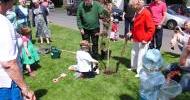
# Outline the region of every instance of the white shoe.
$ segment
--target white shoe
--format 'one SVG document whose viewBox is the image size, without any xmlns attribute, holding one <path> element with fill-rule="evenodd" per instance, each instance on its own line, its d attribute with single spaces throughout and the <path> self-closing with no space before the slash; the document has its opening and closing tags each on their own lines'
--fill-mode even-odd
<svg viewBox="0 0 190 100">
<path fill-rule="evenodd" d="M 139 74 L 137 74 L 134 76 L 138 78 L 139 76 Z"/>
</svg>

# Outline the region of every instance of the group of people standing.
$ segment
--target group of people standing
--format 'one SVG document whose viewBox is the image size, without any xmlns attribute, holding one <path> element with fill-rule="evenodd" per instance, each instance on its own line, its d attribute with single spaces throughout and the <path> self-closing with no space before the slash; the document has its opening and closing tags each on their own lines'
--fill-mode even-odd
<svg viewBox="0 0 190 100">
<path fill-rule="evenodd" d="M 29 89 L 24 81 L 21 71 L 19 57 L 19 47 L 23 48 L 22 49 L 21 54 L 23 54 L 24 61 L 27 66 L 28 72 L 31 72 L 30 65 L 39 59 L 35 53 L 31 53 L 30 50 L 33 51 L 34 47 L 30 46 L 30 49 L 28 44 L 32 45 L 31 41 L 32 37 L 30 28 L 29 10 L 26 6 L 26 0 L 19 0 L 20 5 L 16 6 L 14 11 L 12 8 L 14 0 L 0 0 L 0 26 L 4 29 L 0 31 L 0 46 L 3 47 L 0 51 L 0 100 L 23 100 L 23 96 L 24 97 L 29 100 L 35 100 L 34 92 Z M 153 67 L 154 71 L 157 71 L 156 67 L 160 68 L 163 62 L 161 55 L 159 51 L 161 47 L 162 43 L 162 36 L 163 32 L 162 25 L 165 19 L 166 15 L 167 8 L 165 3 L 161 0 L 155 0 L 146 7 L 144 5 L 144 0 L 130 0 L 128 6 L 124 9 L 125 13 L 125 21 L 126 25 L 125 32 L 126 36 L 132 37 L 133 45 L 131 52 L 131 68 L 137 70 L 137 74 L 134 76 L 139 77 L 142 72 L 143 68 L 147 67 Z M 99 19 L 103 19 L 105 15 L 105 10 L 102 5 L 98 2 L 93 0 L 85 0 L 80 3 L 77 12 L 77 24 L 81 34 L 82 38 L 80 45 L 81 49 L 77 53 L 77 64 L 68 68 L 71 70 L 80 71 L 81 76 L 85 75 L 88 71 L 96 70 L 98 68 L 92 68 L 91 63 L 97 64 L 99 59 L 98 48 L 98 43 L 100 32 L 100 24 Z M 43 42 L 44 37 L 49 45 L 50 33 L 48 26 L 48 21 L 47 19 L 48 11 L 47 7 L 42 6 L 48 3 L 43 3 L 39 0 L 33 0 L 34 7 L 32 8 L 33 20 L 33 25 L 37 28 L 36 36 L 40 38 L 40 43 L 44 43 Z M 185 55 L 190 55 L 189 47 L 184 49 L 184 55 L 181 59 L 181 63 L 185 65 L 187 56 Z M 111 24 L 117 28 L 117 20 L 112 20 L 110 17 Z M 93 50 L 89 51 L 91 45 L 90 42 L 92 42 L 92 49 Z M 119 29 L 114 29 L 111 31 L 117 32 Z M 148 77 L 148 76 L 144 74 L 143 78 Z M 130 12 L 129 7 L 133 11 L 135 12 Z M 144 58 L 148 59 L 145 62 Z M 151 63 L 156 64 L 152 66 Z M 104 0 L 107 2 L 110 0 Z M 111 13 L 106 15 L 112 15 Z M 19 45 L 19 40 L 21 42 Z M 146 62 L 149 60 L 151 62 Z"/>
<path fill-rule="evenodd" d="M 124 14 L 125 24 L 125 32 L 126 36 L 131 35 L 132 37 L 133 43 L 133 47 L 131 53 L 131 68 L 133 69 L 137 69 L 137 78 L 139 75 L 139 73 L 142 67 L 142 60 L 144 55 L 148 49 L 152 49 L 155 48 L 159 50 L 160 50 L 162 42 L 162 36 L 163 32 L 162 25 L 165 19 L 167 10 L 166 3 L 165 3 L 161 0 L 155 0 L 146 7 L 144 5 L 144 0 L 130 0 L 129 3 L 124 8 L 125 16 Z M 96 60 L 98 57 L 98 39 L 100 34 L 100 26 L 99 19 L 102 19 L 104 15 L 104 9 L 97 1 L 91 0 L 85 0 L 79 5 L 77 13 L 77 24 L 82 36 L 82 39 L 90 42 L 90 37 L 92 41 L 92 55 Z M 113 25 L 119 21 L 117 20 L 111 20 Z M 106 0 L 104 1 L 108 1 L 110 0 Z M 112 29 L 113 31 L 113 26 Z"/>
</svg>

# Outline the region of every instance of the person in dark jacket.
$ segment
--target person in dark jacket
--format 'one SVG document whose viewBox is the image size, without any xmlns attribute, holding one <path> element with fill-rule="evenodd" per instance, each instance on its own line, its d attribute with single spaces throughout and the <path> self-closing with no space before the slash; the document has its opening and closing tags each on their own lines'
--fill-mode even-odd
<svg viewBox="0 0 190 100">
<path fill-rule="evenodd" d="M 29 12 L 29 10 L 26 5 L 26 0 L 19 0 L 19 5 L 15 7 L 15 11 L 17 19 L 17 25 L 18 29 L 17 27 L 17 32 L 20 33 L 20 29 L 25 26 L 26 26 L 30 27 Z"/>
</svg>

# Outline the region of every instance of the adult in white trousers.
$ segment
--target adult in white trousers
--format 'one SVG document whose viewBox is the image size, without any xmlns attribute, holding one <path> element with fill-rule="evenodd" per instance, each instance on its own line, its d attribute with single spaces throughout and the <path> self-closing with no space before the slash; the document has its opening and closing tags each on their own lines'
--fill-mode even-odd
<svg viewBox="0 0 190 100">
<path fill-rule="evenodd" d="M 136 67 L 138 68 L 133 68 L 131 69 L 136 69 L 137 70 L 137 74 L 136 77 L 138 77 L 141 69 L 142 69 L 142 61 L 143 57 L 147 51 L 149 47 L 149 43 L 134 42 L 133 47 L 131 51 L 131 67 Z"/>
<path fill-rule="evenodd" d="M 142 68 L 142 60 L 144 55 L 148 49 L 148 46 L 150 42 L 152 39 L 155 28 L 155 26 L 152 19 L 150 11 L 146 8 L 144 6 L 144 0 L 130 0 L 129 4 L 135 9 L 135 14 L 133 20 L 133 27 L 131 31 L 132 32 L 127 33 L 127 35 L 132 35 L 132 39 L 134 43 L 134 45 L 131 52 L 131 68 L 133 69 L 137 69 L 137 75 L 136 73 L 135 77 L 139 77 L 139 73 Z"/>
</svg>

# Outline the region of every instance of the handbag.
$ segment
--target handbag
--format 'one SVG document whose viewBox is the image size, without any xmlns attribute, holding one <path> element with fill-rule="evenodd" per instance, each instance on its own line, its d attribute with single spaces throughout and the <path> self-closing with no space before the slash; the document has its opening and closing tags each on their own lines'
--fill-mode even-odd
<svg viewBox="0 0 190 100">
<path fill-rule="evenodd" d="M 51 58 L 54 59 L 59 59 L 61 54 L 61 50 L 60 50 L 54 46 L 52 46 L 51 49 Z"/>
</svg>

